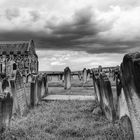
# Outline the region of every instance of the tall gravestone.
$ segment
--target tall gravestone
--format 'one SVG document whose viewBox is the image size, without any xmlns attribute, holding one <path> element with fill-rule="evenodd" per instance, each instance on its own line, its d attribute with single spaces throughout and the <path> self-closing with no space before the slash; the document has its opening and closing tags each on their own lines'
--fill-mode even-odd
<svg viewBox="0 0 140 140">
<path fill-rule="evenodd" d="M 136 52 L 137 53 L 131 53 L 124 56 L 123 61 L 121 65 L 121 73 L 122 85 L 124 92 L 125 99 L 127 103 L 131 121 L 134 134 L 134 138 L 135 140 L 139 140 L 140 138 L 140 53 Z"/>
<path fill-rule="evenodd" d="M 98 70 L 99 73 L 102 72 L 102 67 L 103 66 L 99 65 Z"/>
<path fill-rule="evenodd" d="M 31 106 L 33 107 L 38 104 L 39 99 L 38 98 L 38 94 L 42 94 L 39 92 L 38 91 L 38 81 L 39 83 L 38 77 L 39 76 L 35 75 L 34 74 L 33 79 L 31 83 L 31 90 L 30 88 L 31 96 Z"/>
<path fill-rule="evenodd" d="M 64 70 L 64 89 L 70 89 L 71 87 L 71 71 L 69 67 L 66 67 Z"/>
<path fill-rule="evenodd" d="M 105 73 L 101 73 L 103 74 L 100 74 L 100 88 L 101 102 L 103 103 L 101 103 L 103 111 L 105 115 L 110 121 L 114 121 L 116 118 L 116 114 L 113 102 L 113 95 L 111 87 L 111 84 L 106 74 Z"/>
<path fill-rule="evenodd" d="M 83 82 L 86 83 L 87 81 L 87 71 L 85 67 L 83 70 Z"/>
<path fill-rule="evenodd" d="M 7 93 L 5 92 L 1 94 L 0 95 L 0 136 L 2 132 L 3 133 L 5 129 L 9 127 L 10 126 L 10 122 L 12 115 L 13 101 L 13 97 L 12 99 L 11 93 L 7 92 Z"/>
<path fill-rule="evenodd" d="M 21 72 L 17 71 L 15 77 L 15 79 L 10 81 L 11 83 L 11 89 L 14 101 L 14 107 L 16 107 L 15 110 L 17 113 L 18 111 L 20 115 L 24 115 L 24 113 L 28 110 L 28 106 L 26 101 L 25 86 L 24 88 L 23 78 L 20 73 Z"/>
<path fill-rule="evenodd" d="M 45 83 L 45 95 L 43 96 L 47 96 L 48 92 L 48 79 L 46 74 L 44 75 L 45 81 L 44 85 Z"/>
<path fill-rule="evenodd" d="M 87 79 L 89 82 L 90 78 L 91 72 L 89 68 L 87 71 Z"/>
<path fill-rule="evenodd" d="M 46 96 L 46 76 L 44 75 L 43 74 L 42 79 L 41 92 L 41 98 Z"/>
</svg>

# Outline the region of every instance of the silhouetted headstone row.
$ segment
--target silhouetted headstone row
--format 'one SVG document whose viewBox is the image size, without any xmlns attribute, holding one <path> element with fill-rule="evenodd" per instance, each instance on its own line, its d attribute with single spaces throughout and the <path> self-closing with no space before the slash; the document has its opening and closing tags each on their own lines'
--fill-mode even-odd
<svg viewBox="0 0 140 140">
<path fill-rule="evenodd" d="M 28 110 L 38 104 L 41 100 L 41 98 L 45 97 L 48 93 L 48 87 L 47 76 L 46 74 L 34 75 L 31 74 L 26 77 L 21 75 L 22 74 L 18 71 L 16 71 L 16 72 L 12 79 L 6 78 L 0 80 L 0 103 L 0 131 L 2 131 L 8 126 L 10 122 L 10 118 L 15 114 L 23 116 L 24 114 L 25 116 L 28 111 Z"/>
<path fill-rule="evenodd" d="M 105 115 L 110 121 L 114 121 L 123 117 L 127 118 L 127 123 L 125 123 L 127 129 L 128 128 L 131 132 L 133 131 L 134 138 L 132 139 L 139 140 L 140 136 L 140 84 L 139 86 L 140 80 L 140 53 L 136 52 L 138 53 L 134 53 L 126 54 L 124 57 L 120 67 L 117 67 L 113 72 L 112 70 L 113 75 L 112 75 L 114 80 L 116 81 L 116 86 L 111 86 L 111 82 L 109 76 L 107 76 L 103 71 L 102 73 L 101 69 L 98 71 L 93 71 L 93 83 L 96 95 L 99 102 L 102 110 Z"/>
</svg>

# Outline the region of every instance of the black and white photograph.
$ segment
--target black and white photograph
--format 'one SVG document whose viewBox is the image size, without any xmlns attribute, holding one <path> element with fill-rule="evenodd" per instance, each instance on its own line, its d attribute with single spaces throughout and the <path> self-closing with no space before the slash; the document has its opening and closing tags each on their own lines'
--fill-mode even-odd
<svg viewBox="0 0 140 140">
<path fill-rule="evenodd" d="M 140 0 L 30 0 L 0 0 L 0 140 L 140 140 Z"/>
</svg>

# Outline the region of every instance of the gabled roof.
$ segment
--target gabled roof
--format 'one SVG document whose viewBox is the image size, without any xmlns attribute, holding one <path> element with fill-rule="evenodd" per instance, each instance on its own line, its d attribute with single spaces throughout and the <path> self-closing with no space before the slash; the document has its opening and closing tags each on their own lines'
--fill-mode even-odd
<svg viewBox="0 0 140 140">
<path fill-rule="evenodd" d="M 30 48 L 32 44 L 34 47 L 34 43 L 33 40 L 29 40 L 31 41 L 0 41 L 0 54 L 3 54 L 1 53 L 6 52 L 6 54 L 10 54 L 10 52 L 17 53 L 17 52 L 21 52 L 21 54 L 25 54 L 23 53 L 30 51 Z"/>
</svg>

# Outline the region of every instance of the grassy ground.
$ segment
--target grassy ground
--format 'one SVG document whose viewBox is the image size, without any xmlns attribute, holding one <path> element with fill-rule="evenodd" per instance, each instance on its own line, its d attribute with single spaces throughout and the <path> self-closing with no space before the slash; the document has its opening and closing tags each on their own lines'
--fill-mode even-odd
<svg viewBox="0 0 140 140">
<path fill-rule="evenodd" d="M 81 81 L 78 79 L 72 79 L 71 82 L 72 87 L 93 87 L 93 83 L 92 79 L 91 79 L 84 84 L 82 80 Z M 61 79 L 60 81 L 49 81 L 48 84 L 49 87 L 64 87 L 64 83 Z"/>
<path fill-rule="evenodd" d="M 89 96 L 94 94 L 94 88 L 92 87 L 72 87 L 71 90 L 65 90 L 64 87 L 49 87 L 49 94 L 52 95 L 89 95 Z"/>
<path fill-rule="evenodd" d="M 2 140 L 131 140 L 129 131 L 121 125 L 121 122 L 115 122 L 114 124 L 108 121 L 102 113 L 94 110 L 99 108 L 98 102 L 94 101 L 51 101 L 49 102 L 42 102 L 36 107 L 29 112 L 26 117 L 17 118 L 17 117 L 13 118 L 11 122 L 11 129 L 6 131 L 2 136 Z M 66 94 L 79 95 L 90 95 L 94 94 L 93 87 L 89 86 L 92 84 L 92 80 L 84 86 L 79 86 L 82 82 L 78 83 L 75 79 L 73 82 L 73 86 L 71 90 L 66 90 L 61 86 L 62 82 L 54 82 L 50 83 L 49 90 L 50 94 L 62 94 L 68 95 Z M 56 85 L 53 87 L 51 86 Z"/>
<path fill-rule="evenodd" d="M 120 133 L 124 130 L 118 125 L 120 124 L 114 124 L 114 125 L 106 120 L 106 118 L 101 113 L 95 114 L 91 112 L 99 105 L 94 101 L 54 101 L 50 102 L 43 102 L 37 107 L 31 110 L 30 111 L 30 112 L 26 117 L 13 119 L 11 126 L 12 124 L 11 130 L 7 131 L 3 135 L 3 139 L 8 140 L 120 140 L 124 140 L 129 138 L 125 135 Z"/>
</svg>

